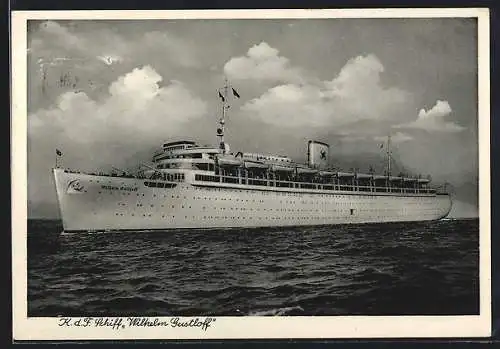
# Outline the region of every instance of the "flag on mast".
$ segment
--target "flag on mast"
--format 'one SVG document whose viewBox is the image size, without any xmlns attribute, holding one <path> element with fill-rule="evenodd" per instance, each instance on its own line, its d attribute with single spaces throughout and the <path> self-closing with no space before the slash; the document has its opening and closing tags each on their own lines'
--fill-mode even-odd
<svg viewBox="0 0 500 349">
<path fill-rule="evenodd" d="M 236 98 L 240 98 L 240 96 L 237 91 L 233 88 L 232 89 L 233 94 Z"/>
<path fill-rule="evenodd" d="M 55 168 L 59 168 L 59 160 L 62 155 L 62 151 L 60 151 L 60 150 L 56 148 L 55 150 L 56 152 L 55 164 Z"/>
<path fill-rule="evenodd" d="M 224 97 L 219 90 L 218 94 L 222 101 L 225 102 L 225 98 Z"/>
</svg>

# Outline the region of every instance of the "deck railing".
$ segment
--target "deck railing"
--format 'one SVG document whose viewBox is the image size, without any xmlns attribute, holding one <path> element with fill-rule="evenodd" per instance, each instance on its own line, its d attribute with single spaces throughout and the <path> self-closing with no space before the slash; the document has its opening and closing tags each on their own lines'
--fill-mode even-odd
<svg viewBox="0 0 500 349">
<path fill-rule="evenodd" d="M 302 182 L 263 178 L 236 176 L 201 174 L 195 174 L 195 180 L 198 181 L 223 183 L 232 184 L 239 184 L 270 187 L 285 188 L 319 190 L 345 191 L 360 192 L 387 193 L 427 194 L 445 193 L 436 190 L 435 188 L 423 187 L 407 187 L 387 186 L 365 185 L 356 184 L 356 180 L 353 184 L 349 184 L 334 182 Z M 90 173 L 88 174 L 101 176 L 114 177 L 148 179 L 144 176 L 139 176 L 98 173 Z M 173 182 L 184 182 L 184 174 L 177 174 L 180 178 L 175 178 L 171 173 L 168 177 L 162 180 Z M 82 172 L 65 169 L 66 173 L 80 173 Z"/>
<path fill-rule="evenodd" d="M 198 181 L 234 184 L 239 184 L 283 188 L 306 189 L 321 190 L 344 191 L 367 192 L 401 193 L 424 194 L 433 194 L 437 191 L 433 188 L 411 187 L 413 188 L 406 187 L 386 186 L 364 185 L 351 184 L 329 183 L 305 182 L 290 181 L 260 178 L 245 177 L 218 175 L 207 175 L 195 174 L 195 180 Z"/>
</svg>

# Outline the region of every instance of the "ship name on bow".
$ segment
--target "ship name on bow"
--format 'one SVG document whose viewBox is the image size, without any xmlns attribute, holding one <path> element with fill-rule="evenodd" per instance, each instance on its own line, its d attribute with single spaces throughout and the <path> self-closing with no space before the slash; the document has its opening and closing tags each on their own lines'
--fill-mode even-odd
<svg viewBox="0 0 500 349">
<path fill-rule="evenodd" d="M 136 191 L 139 189 L 136 187 L 132 187 L 120 186 L 122 187 L 107 185 L 102 185 L 101 187 L 102 189 L 113 190 L 117 190 L 132 191 Z"/>
</svg>

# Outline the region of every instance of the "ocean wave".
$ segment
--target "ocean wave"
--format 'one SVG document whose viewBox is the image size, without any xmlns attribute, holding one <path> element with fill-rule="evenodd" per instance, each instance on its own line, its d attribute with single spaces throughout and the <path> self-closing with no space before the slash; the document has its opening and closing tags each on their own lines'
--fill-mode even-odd
<svg viewBox="0 0 500 349">
<path fill-rule="evenodd" d="M 300 306 L 291 306 L 293 307 L 288 307 L 276 308 L 264 310 L 254 311 L 250 311 L 247 316 L 283 316 L 288 315 L 293 312 L 293 313 L 304 312 L 304 309 Z"/>
<path fill-rule="evenodd" d="M 181 231 L 162 233 L 106 234 L 60 236 L 61 223 L 57 221 L 28 222 L 28 316 L 37 316 L 162 315 L 166 316 L 213 315 L 217 316 L 376 315 L 477 314 L 479 310 L 478 289 L 479 242 L 478 220 L 454 220 L 425 223 L 378 224 L 284 228 L 196 231 Z"/>
</svg>

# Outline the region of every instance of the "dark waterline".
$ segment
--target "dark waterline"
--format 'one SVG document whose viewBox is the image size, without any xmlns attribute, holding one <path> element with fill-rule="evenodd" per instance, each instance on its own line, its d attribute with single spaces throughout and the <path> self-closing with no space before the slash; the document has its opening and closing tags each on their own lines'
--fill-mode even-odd
<svg viewBox="0 0 500 349">
<path fill-rule="evenodd" d="M 179 231 L 139 233 L 106 233 L 61 235 L 62 227 L 58 220 L 28 220 L 28 316 L 125 316 L 129 315 L 170 316 L 213 315 L 218 316 L 273 315 L 464 315 L 479 314 L 479 220 L 444 220 L 436 222 L 329 226 L 317 227 Z"/>
</svg>

